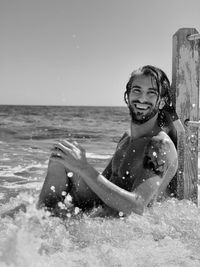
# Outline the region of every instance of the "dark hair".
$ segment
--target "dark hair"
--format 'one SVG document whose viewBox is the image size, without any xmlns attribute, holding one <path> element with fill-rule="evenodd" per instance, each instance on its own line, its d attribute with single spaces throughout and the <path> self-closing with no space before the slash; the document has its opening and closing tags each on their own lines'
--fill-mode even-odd
<svg viewBox="0 0 200 267">
<path fill-rule="evenodd" d="M 169 105 L 171 105 L 170 88 L 170 83 L 168 78 L 166 74 L 160 69 L 154 66 L 148 65 L 147 65 L 132 72 L 131 76 L 126 86 L 126 90 L 124 94 L 124 99 L 127 105 L 128 103 L 128 98 L 130 91 L 132 87 L 132 84 L 135 78 L 139 75 L 152 76 L 150 77 L 154 78 L 157 85 L 158 90 L 161 97 L 165 97 L 165 103 Z"/>
</svg>

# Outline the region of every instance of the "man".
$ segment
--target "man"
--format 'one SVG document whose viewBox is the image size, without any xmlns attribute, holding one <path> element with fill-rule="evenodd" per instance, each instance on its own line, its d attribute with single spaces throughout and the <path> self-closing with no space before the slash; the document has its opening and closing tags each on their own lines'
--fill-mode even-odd
<svg viewBox="0 0 200 267">
<path fill-rule="evenodd" d="M 127 85 L 124 97 L 130 112 L 131 120 L 130 133 L 125 133 L 119 142 L 115 152 L 110 162 L 102 174 L 98 173 L 88 162 L 86 158 L 84 149 L 76 143 L 71 143 L 65 140 L 55 144 L 53 150 L 49 163 L 47 174 L 39 199 L 39 206 L 45 206 L 57 215 L 58 207 L 64 200 L 66 195 L 70 194 L 72 198 L 72 203 L 83 210 L 88 210 L 95 206 L 101 205 L 105 213 L 112 214 L 128 215 L 133 212 L 139 214 L 143 214 L 145 208 L 150 205 L 153 201 L 164 198 L 168 196 L 168 185 L 176 173 L 178 165 L 177 152 L 174 144 L 163 129 L 166 128 L 166 123 L 162 119 L 163 115 L 162 111 L 164 107 L 170 104 L 169 88 L 170 88 L 169 80 L 163 71 L 155 67 L 149 65 L 133 72 Z"/>
</svg>

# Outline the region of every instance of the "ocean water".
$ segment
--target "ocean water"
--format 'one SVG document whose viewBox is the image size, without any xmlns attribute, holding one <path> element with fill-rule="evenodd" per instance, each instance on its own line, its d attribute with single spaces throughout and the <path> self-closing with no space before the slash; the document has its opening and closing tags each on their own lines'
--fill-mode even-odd
<svg viewBox="0 0 200 267">
<path fill-rule="evenodd" d="M 37 210 L 35 206 L 45 177 L 51 148 L 53 143 L 61 139 L 76 140 L 87 150 L 87 156 L 90 163 L 101 172 L 108 162 L 122 133 L 129 128 L 129 116 L 126 107 L 65 107 L 43 106 L 0 106 L 0 215 L 22 204 L 27 206 L 27 212 L 20 211 L 13 217 L 8 216 L 0 219 L 0 267 L 21 267 L 40 266 L 44 267 L 65 266 L 101 266 L 126 266 L 200 266 L 200 208 L 186 200 L 180 201 L 173 199 L 162 203 L 158 203 L 146 210 L 143 216 L 133 214 L 125 218 L 118 219 L 114 218 L 93 218 L 92 213 L 63 220 L 50 216 L 42 210 Z"/>
</svg>

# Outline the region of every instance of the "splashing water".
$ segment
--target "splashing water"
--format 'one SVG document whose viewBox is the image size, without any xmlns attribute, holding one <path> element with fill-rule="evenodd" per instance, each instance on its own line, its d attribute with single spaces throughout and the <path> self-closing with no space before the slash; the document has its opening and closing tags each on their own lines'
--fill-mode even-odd
<svg viewBox="0 0 200 267">
<path fill-rule="evenodd" d="M 121 137 L 128 122 L 123 109 L 114 108 L 46 107 L 15 107 L 1 107 L 1 122 L 0 141 L 1 147 L 0 164 L 0 215 L 11 210 L 19 205 L 27 205 L 26 212 L 20 211 L 14 216 L 8 216 L 0 219 L 0 267 L 83 267 L 143 267 L 178 266 L 185 267 L 200 266 L 200 208 L 188 201 L 180 201 L 172 199 L 162 203 L 156 203 L 153 207 L 146 210 L 143 216 L 132 214 L 128 217 L 114 218 L 107 218 L 93 217 L 93 213 L 82 215 L 78 213 L 77 217 L 64 220 L 50 216 L 42 210 L 37 210 L 36 205 L 38 197 L 46 172 L 51 144 L 58 138 L 69 137 L 78 140 L 87 150 L 87 156 L 92 164 L 100 171 L 104 169 L 116 146 L 116 142 Z"/>
<path fill-rule="evenodd" d="M 5 267 L 9 266 L 24 267 L 40 266 L 44 267 L 63 266 L 109 266 L 200 266 L 200 209 L 195 205 L 188 201 L 180 201 L 173 199 L 167 201 L 161 204 L 157 203 L 154 207 L 147 210 L 143 216 L 133 214 L 125 218 L 92 218 L 90 214 L 64 220 L 50 216 L 42 210 L 37 210 L 35 207 L 37 197 L 21 193 L 19 200 L 28 203 L 27 211 L 17 213 L 14 218 L 8 216 L 2 219 L 0 223 L 0 266 Z"/>
</svg>

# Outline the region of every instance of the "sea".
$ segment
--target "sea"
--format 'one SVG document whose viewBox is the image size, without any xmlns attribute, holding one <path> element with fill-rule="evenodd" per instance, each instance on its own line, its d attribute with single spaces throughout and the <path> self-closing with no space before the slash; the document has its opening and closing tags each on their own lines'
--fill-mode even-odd
<svg viewBox="0 0 200 267">
<path fill-rule="evenodd" d="M 0 267 L 83 267 L 141 267 L 180 266 L 185 267 L 200 266 L 200 207 L 187 200 L 171 199 L 162 203 L 157 203 L 145 211 L 143 216 L 132 214 L 126 217 L 116 218 L 109 218 L 95 217 L 90 214 L 83 214 L 74 218 L 69 216 L 65 220 L 52 216 L 43 210 L 38 210 L 36 206 L 41 188 L 44 181 L 52 146 L 55 142 L 65 139 L 71 141 L 76 141 L 86 149 L 88 161 L 100 172 L 106 167 L 113 153 L 120 138 L 129 127 L 129 115 L 126 107 L 97 107 L 75 106 L 16 106 L 0 105 L 0 112 L 0 257 Z M 26 205 L 26 211 L 22 210 L 13 215 L 3 216 L 20 205 Z"/>
</svg>

